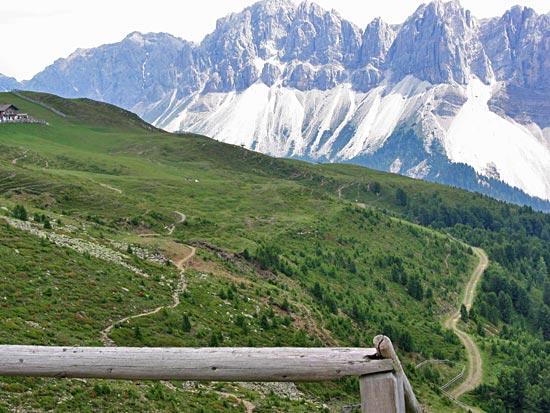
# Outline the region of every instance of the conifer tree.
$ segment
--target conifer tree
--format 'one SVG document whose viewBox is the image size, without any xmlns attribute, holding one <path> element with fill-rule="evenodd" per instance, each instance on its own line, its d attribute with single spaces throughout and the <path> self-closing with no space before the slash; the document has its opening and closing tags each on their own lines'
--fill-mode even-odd
<svg viewBox="0 0 550 413">
<path fill-rule="evenodd" d="M 188 314 L 184 314 L 183 316 L 182 323 L 182 330 L 185 332 L 190 332 L 192 327 Z"/>
<path fill-rule="evenodd" d="M 18 205 L 15 206 L 13 210 L 13 216 L 17 219 L 24 221 L 27 221 L 28 217 L 28 214 L 24 206 L 18 204 Z"/>
<path fill-rule="evenodd" d="M 463 303 L 460 308 L 460 312 L 461 318 L 465 323 L 468 323 L 469 321 L 469 316 L 468 311 L 465 305 Z"/>
</svg>

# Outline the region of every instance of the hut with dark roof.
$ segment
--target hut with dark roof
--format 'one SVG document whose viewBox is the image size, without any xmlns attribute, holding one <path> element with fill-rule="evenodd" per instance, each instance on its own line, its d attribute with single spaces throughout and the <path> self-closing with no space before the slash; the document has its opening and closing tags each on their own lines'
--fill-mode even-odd
<svg viewBox="0 0 550 413">
<path fill-rule="evenodd" d="M 25 113 L 20 113 L 18 108 L 12 104 L 0 104 L 0 123 L 13 122 L 23 122 L 28 121 L 28 115 Z"/>
</svg>

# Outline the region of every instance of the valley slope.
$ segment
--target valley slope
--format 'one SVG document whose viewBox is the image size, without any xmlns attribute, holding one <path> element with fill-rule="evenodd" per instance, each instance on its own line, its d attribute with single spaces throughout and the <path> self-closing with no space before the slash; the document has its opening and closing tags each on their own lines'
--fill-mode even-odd
<svg viewBox="0 0 550 413">
<path fill-rule="evenodd" d="M 420 400 L 438 411 L 460 411 L 440 394 L 437 387 L 458 373 L 459 368 L 415 370 L 413 365 L 427 358 L 447 359 L 464 364 L 466 356 L 458 338 L 442 327 L 441 319 L 456 309 L 465 284 L 478 261 L 472 250 L 447 234 L 485 248 L 495 263 L 472 308 L 472 320 L 463 325 L 481 341 L 492 372 L 506 371 L 505 349 L 518 344 L 520 335 L 544 347 L 536 334 L 541 322 L 537 311 L 546 311 L 541 296 L 548 270 L 540 262 L 550 262 L 547 240 L 550 235 L 550 218 L 526 207 L 518 208 L 477 194 L 350 165 L 315 164 L 278 159 L 195 135 L 167 133 L 153 128 L 134 115 L 113 106 L 84 99 L 68 100 L 51 95 L 23 92 L 38 105 L 6 92 L 0 97 L 49 124 L 0 124 L 0 203 L 2 218 L 0 242 L 2 297 L 1 341 L 6 344 L 104 345 L 110 341 L 119 346 L 372 346 L 372 336 L 383 332 L 393 339 Z M 296 412 L 338 411 L 342 405 L 356 403 L 359 392 L 355 379 L 321 385 L 269 386 L 191 383 L 144 383 L 3 378 L 0 407 L 8 411 L 88 411 L 99 408 L 121 411 L 245 411 L 245 402 L 254 404 L 258 412 L 274 409 Z M 499 377 L 488 375 L 486 393 L 499 391 Z M 173 263 L 185 266 L 184 279 Z M 21 221 L 22 208 L 28 213 L 28 222 Z M 470 394 L 468 402 L 484 403 Z M 148 316 L 134 317 L 158 309 Z"/>
</svg>

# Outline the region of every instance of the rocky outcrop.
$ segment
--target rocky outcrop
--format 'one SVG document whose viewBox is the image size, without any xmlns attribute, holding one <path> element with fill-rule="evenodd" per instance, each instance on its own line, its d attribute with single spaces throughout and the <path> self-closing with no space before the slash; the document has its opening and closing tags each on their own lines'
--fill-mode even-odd
<svg viewBox="0 0 550 413">
<path fill-rule="evenodd" d="M 509 10 L 501 18 L 489 20 L 482 28 L 483 32 L 482 41 L 489 56 L 497 79 L 527 89 L 550 92 L 550 14 L 538 16 L 533 9 L 517 6 Z"/>
<path fill-rule="evenodd" d="M 381 83 L 384 77 L 383 68 L 385 65 L 387 54 L 396 37 L 396 32 L 392 27 L 379 18 L 377 18 L 368 25 L 363 34 L 361 46 L 357 53 L 356 60 L 356 67 L 351 76 L 351 80 L 354 87 L 357 91 L 367 92 Z"/>
<path fill-rule="evenodd" d="M 91 256 L 123 267 L 133 272 L 148 279 L 149 275 L 130 263 L 132 257 L 126 255 L 121 252 L 102 245 L 95 240 L 86 240 L 53 231 L 46 231 L 39 228 L 30 222 L 6 217 L 2 217 L 8 224 L 15 228 L 49 241 L 58 246 L 71 249 L 81 254 L 87 254 Z M 169 261 L 159 254 L 150 252 L 141 248 L 134 248 L 136 255 L 143 259 L 159 264 L 164 265 Z M 121 250 L 127 248 L 127 244 L 122 244 L 112 243 Z"/>
<path fill-rule="evenodd" d="M 300 4 L 296 12 L 284 49 L 283 61 L 297 60 L 307 62 L 313 65 L 340 64 L 347 67 L 352 64 L 361 45 L 361 34 L 359 28 L 353 24 L 341 18 L 338 13 L 326 11 L 316 4 L 307 0 Z"/>
<path fill-rule="evenodd" d="M 131 108 L 140 101 L 153 102 L 159 100 L 166 94 L 178 88 L 179 82 L 178 74 L 184 71 L 175 67 L 175 63 L 190 45 L 186 42 L 167 34 L 143 34 L 136 32 L 127 36 L 122 42 L 91 49 L 79 49 L 65 59 L 59 59 L 32 79 L 24 84 L 25 88 L 40 91 L 53 92 L 65 97 L 86 97 L 111 103 L 126 108 Z"/>
<path fill-rule="evenodd" d="M 279 66 L 274 64 L 269 63 L 265 63 L 262 70 L 261 77 L 262 82 L 269 87 L 273 86 L 279 78 L 281 74 L 281 70 Z"/>
<path fill-rule="evenodd" d="M 365 67 L 369 65 L 379 68 L 385 63 L 387 54 L 395 39 L 396 33 L 394 29 L 380 18 L 376 18 L 365 29 L 362 39 L 362 44 L 357 56 L 358 63 L 358 67 Z"/>
<path fill-rule="evenodd" d="M 489 106 L 494 113 L 514 119 L 515 121 L 524 125 L 528 125 L 534 123 L 542 129 L 550 128 L 550 100 L 546 91 L 535 90 L 511 84 L 498 90 L 492 97 L 489 102 Z"/>
<path fill-rule="evenodd" d="M 394 76 L 398 79 L 410 74 L 434 84 L 451 83 L 467 84 L 471 75 L 475 75 L 487 84 L 491 80 L 492 74 L 491 66 L 480 39 L 481 34 L 477 22 L 471 15 L 469 11 L 463 9 L 457 0 L 453 0 L 447 3 L 437 0 L 429 4 L 420 6 L 414 14 L 405 22 L 388 53 L 387 59 Z"/>
<path fill-rule="evenodd" d="M 534 123 L 544 130 L 550 127 L 550 121 L 548 115 L 550 108 L 550 41 L 550 15 L 537 15 L 533 9 L 516 6 L 505 13 L 502 17 L 489 20 L 482 27 L 482 41 L 491 60 L 496 79 L 503 84 L 490 100 L 489 105 L 494 112 L 513 119 L 522 124 L 527 125 Z"/>
</svg>

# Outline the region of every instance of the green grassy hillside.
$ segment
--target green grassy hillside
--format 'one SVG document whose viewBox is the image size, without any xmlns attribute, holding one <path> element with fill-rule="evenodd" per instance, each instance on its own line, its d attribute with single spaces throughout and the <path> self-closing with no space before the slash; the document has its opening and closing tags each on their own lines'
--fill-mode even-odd
<svg viewBox="0 0 550 413">
<path fill-rule="evenodd" d="M 195 135 L 171 135 L 150 127 L 134 116 L 115 107 L 86 100 L 69 100 L 31 92 L 26 95 L 62 112 L 66 117 L 11 94 L 0 94 L 0 101 L 8 102 L 49 124 L 0 124 L 0 208 L 0 274 L 2 284 L 0 334 L 3 344 L 105 345 L 108 339 L 121 346 L 372 346 L 373 335 L 387 333 L 395 343 L 420 400 L 435 411 L 461 411 L 437 391 L 437 387 L 457 373 L 458 368 L 413 369 L 416 362 L 429 358 L 443 358 L 464 364 L 466 355 L 457 338 L 440 324 L 443 317 L 455 309 L 465 283 L 477 262 L 471 250 L 457 239 L 483 247 L 496 256 L 500 274 L 516 284 L 508 292 L 512 305 L 505 320 L 500 311 L 493 320 L 490 304 L 498 307 L 499 291 L 483 286 L 470 327 L 486 345 L 495 371 L 505 371 L 498 334 L 505 327 L 509 343 L 521 335 L 537 341 L 538 318 L 520 313 L 517 294 L 528 297 L 530 307 L 541 302 L 543 281 L 527 283 L 533 260 L 550 262 L 543 243 L 548 216 L 491 200 L 476 194 L 347 165 L 317 165 L 272 158 Z M 320 385 L 246 385 L 199 383 L 144 383 L 27 379 L 1 379 L 0 411 L 126 411 L 245 412 L 244 400 L 256 405 L 255 412 L 339 411 L 340 405 L 358 403 L 359 394 L 356 379 Z M 524 234 L 523 242 L 537 251 L 523 259 L 514 238 L 499 242 L 507 234 Z M 486 392 L 499 392 L 498 377 L 488 376 Z M 186 257 L 183 285 L 176 265 Z M 24 209 L 28 214 L 28 223 L 13 218 Z M 118 321 L 161 307 L 155 314 Z M 498 256 L 501 246 L 508 260 L 506 268 Z M 483 329 L 494 332 L 488 338 Z"/>
</svg>

